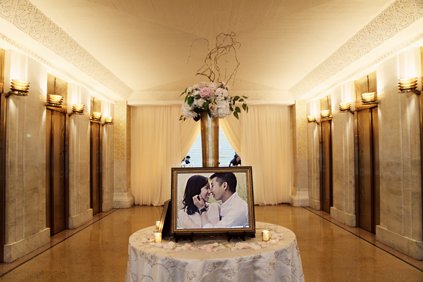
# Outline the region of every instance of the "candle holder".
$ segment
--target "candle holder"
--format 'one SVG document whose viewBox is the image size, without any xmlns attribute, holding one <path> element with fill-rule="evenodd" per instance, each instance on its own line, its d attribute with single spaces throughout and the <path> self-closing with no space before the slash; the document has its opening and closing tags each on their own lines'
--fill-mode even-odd
<svg viewBox="0 0 423 282">
<path fill-rule="evenodd" d="M 270 240 L 270 231 L 268 230 L 263 230 L 262 233 L 262 240 L 265 241 L 265 242 Z"/>
<path fill-rule="evenodd" d="M 162 241 L 162 233 L 160 232 L 154 232 L 154 239 L 155 243 L 161 243 Z"/>
</svg>

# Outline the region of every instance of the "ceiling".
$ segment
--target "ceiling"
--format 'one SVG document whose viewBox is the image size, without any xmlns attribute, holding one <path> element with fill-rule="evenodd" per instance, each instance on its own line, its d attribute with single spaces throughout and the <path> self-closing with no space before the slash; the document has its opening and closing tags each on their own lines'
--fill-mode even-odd
<svg viewBox="0 0 423 282">
<path fill-rule="evenodd" d="M 125 0 L 31 0 L 30 2 L 72 38 L 125 85 L 129 88 L 131 93 L 119 93 L 119 96 L 133 104 L 148 104 L 172 102 L 180 100 L 179 94 L 185 87 L 205 79 L 195 74 L 201 66 L 209 48 L 218 34 L 234 32 L 241 45 L 237 54 L 240 65 L 234 80 L 230 85 L 232 91 L 249 96 L 252 101 L 269 101 L 273 103 L 292 103 L 304 93 L 294 93 L 292 89 L 380 13 L 395 1 L 389 0 L 263 0 L 259 1 L 245 0 Z M 230 73 L 233 66 L 229 57 L 222 71 Z"/>
</svg>

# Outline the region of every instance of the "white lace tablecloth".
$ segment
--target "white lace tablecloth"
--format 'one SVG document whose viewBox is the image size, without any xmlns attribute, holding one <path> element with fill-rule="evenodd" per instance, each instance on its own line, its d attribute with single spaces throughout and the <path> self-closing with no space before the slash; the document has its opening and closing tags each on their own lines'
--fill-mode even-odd
<svg viewBox="0 0 423 282">
<path fill-rule="evenodd" d="M 227 281 L 240 281 L 244 282 L 251 281 L 304 281 L 301 260 L 295 234 L 290 230 L 281 226 L 268 223 L 256 222 L 256 238 L 249 238 L 245 241 L 239 240 L 228 240 L 224 238 L 213 238 L 199 239 L 195 238 L 193 242 L 189 241 L 181 241 L 177 242 L 164 240 L 160 243 L 154 243 L 154 226 L 140 230 L 132 234 L 129 239 L 126 281 L 210 281 L 214 282 Z M 271 239 L 263 243 L 261 233 L 263 229 L 271 230 Z"/>
</svg>

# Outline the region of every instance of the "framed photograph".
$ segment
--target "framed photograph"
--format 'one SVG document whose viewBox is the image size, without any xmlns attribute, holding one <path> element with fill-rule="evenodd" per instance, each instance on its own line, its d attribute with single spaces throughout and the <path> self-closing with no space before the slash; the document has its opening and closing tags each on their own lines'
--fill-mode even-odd
<svg viewBox="0 0 423 282">
<path fill-rule="evenodd" d="M 171 232 L 175 237 L 187 235 L 226 235 L 255 236 L 255 222 L 252 171 L 251 166 L 240 166 L 238 167 L 194 168 L 172 168 L 171 210 L 172 208 Z"/>
</svg>

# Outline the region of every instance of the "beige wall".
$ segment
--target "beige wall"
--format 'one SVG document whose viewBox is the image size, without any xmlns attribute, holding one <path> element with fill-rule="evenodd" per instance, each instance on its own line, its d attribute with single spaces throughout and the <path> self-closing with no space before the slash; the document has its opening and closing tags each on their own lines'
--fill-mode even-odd
<svg viewBox="0 0 423 282">
<path fill-rule="evenodd" d="M 404 56 L 400 55 L 394 56 L 375 67 L 377 78 L 377 89 L 379 100 L 378 110 L 379 142 L 380 200 L 380 224 L 376 226 L 376 240 L 396 249 L 414 258 L 423 259 L 422 224 L 422 181 L 421 168 L 422 162 L 420 149 L 421 135 L 420 113 L 419 104 L 420 96 L 413 93 L 398 93 L 397 84 L 399 77 L 400 64 L 417 65 L 418 72 L 414 75 L 421 77 L 421 62 L 419 48 L 407 52 L 412 55 Z M 356 226 L 354 162 L 354 123 L 353 115 L 349 112 L 340 112 L 337 108 L 345 93 L 342 87 L 337 87 L 332 94 L 333 108 L 332 133 L 333 170 L 333 205 L 330 212 L 331 217 L 350 226 Z M 319 199 L 318 163 L 318 126 L 311 122 L 308 126 L 308 158 L 309 180 L 310 206 L 320 210 Z M 414 57 L 413 61 L 401 62 L 405 57 Z M 421 89 L 421 81 L 418 88 Z"/>
<path fill-rule="evenodd" d="M 31 84 L 29 96 L 11 96 L 7 97 L 6 152 L 6 243 L 4 249 L 4 261 L 10 262 L 49 242 L 50 231 L 46 226 L 46 158 L 45 107 L 42 99 L 43 95 L 42 84 L 46 85 L 47 75 L 46 70 L 33 60 L 22 58 L 26 61 L 23 65 L 29 69 L 26 78 Z M 18 71 L 11 66 L 23 57 L 6 51 L 5 82 L 18 75 Z M 8 86 L 6 83 L 6 91 Z"/>
<path fill-rule="evenodd" d="M 6 210 L 4 258 L 5 262 L 11 262 L 50 242 L 50 229 L 46 227 L 46 127 L 45 120 L 46 116 L 47 68 L 40 63 L 17 52 L 6 50 L 5 63 L 5 81 L 9 82 L 13 78 L 28 80 L 30 84 L 29 96 L 19 96 L 11 95 L 7 98 L 6 151 Z M 74 114 L 69 116 L 69 127 L 67 132 L 69 136 L 69 193 L 68 228 L 75 228 L 89 222 L 93 217 L 93 212 L 90 206 L 90 126 L 89 113 L 80 115 Z M 102 208 L 104 212 L 112 209 L 114 196 L 113 189 L 113 149 L 114 145 L 113 130 L 113 124 L 102 126 L 104 140 L 102 149 L 103 169 L 103 197 Z M 71 95 L 78 95 L 79 102 L 86 103 L 87 99 L 80 98 L 81 94 L 76 93 L 68 93 L 68 102 L 76 98 Z M 5 92 L 9 91 L 9 83 L 5 83 Z M 71 112 L 69 104 L 67 112 Z"/>
</svg>

